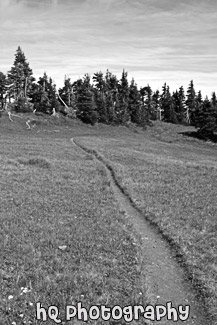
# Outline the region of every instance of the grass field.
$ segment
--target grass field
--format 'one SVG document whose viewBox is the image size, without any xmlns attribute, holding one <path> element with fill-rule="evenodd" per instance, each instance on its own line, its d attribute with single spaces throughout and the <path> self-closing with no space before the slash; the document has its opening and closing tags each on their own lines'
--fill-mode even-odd
<svg viewBox="0 0 217 325">
<path fill-rule="evenodd" d="M 120 182 L 135 203 L 153 223 L 157 224 L 168 239 L 173 242 L 182 254 L 195 286 L 204 293 L 211 314 L 217 318 L 216 312 L 217 298 L 217 205 L 216 200 L 217 186 L 215 181 L 217 174 L 217 147 L 197 140 L 184 137 L 178 133 L 189 128 L 159 123 L 144 132 L 139 129 L 128 129 L 124 127 L 94 126 L 85 126 L 81 124 L 38 122 L 34 130 L 25 130 L 25 126 L 20 121 L 13 124 L 2 117 L 0 133 L 1 194 L 0 203 L 0 238 L 1 242 L 0 261 L 1 294 L 0 301 L 0 320 L 6 324 L 24 324 L 33 319 L 34 305 L 38 300 L 45 306 L 51 304 L 56 305 L 62 310 L 63 306 L 81 301 L 86 306 L 99 304 L 114 305 L 147 304 L 149 300 L 148 286 L 142 273 L 142 263 L 140 259 L 139 238 L 125 219 L 112 192 L 104 169 L 89 155 L 84 153 L 70 142 L 71 137 L 84 146 L 96 150 L 103 155 L 114 170 Z"/>
<path fill-rule="evenodd" d="M 120 210 L 109 185 L 104 168 L 89 156 L 71 144 L 69 135 L 74 131 L 65 131 L 60 134 L 55 133 L 23 131 L 22 126 L 13 124 L 14 129 L 9 132 L 2 130 L 0 140 L 1 189 L 0 208 L 0 238 L 1 244 L 0 261 L 0 324 L 35 324 L 35 305 L 39 300 L 43 306 L 56 305 L 61 312 L 59 318 L 64 320 L 64 307 L 81 301 L 86 308 L 91 305 L 102 304 L 113 306 L 117 304 L 124 306 L 141 303 L 146 304 L 148 298 L 140 261 L 139 239 L 125 219 L 124 214 Z M 51 320 L 45 324 L 55 324 Z M 81 127 L 77 132 L 83 132 Z M 7 126 L 12 127 L 12 123 Z"/>
<path fill-rule="evenodd" d="M 212 315 L 217 320 L 217 314 L 216 310 L 217 302 L 217 206 L 216 198 L 217 192 L 217 146 L 210 143 L 205 143 L 195 139 L 190 139 L 180 135 L 181 131 L 185 131 L 186 127 L 176 126 L 157 122 L 154 128 L 146 131 L 144 137 L 139 134 L 112 137 L 79 138 L 79 142 L 86 147 L 96 150 L 105 157 L 108 163 L 114 170 L 121 185 L 148 219 L 158 226 L 167 239 L 177 248 L 189 272 L 191 278 L 196 288 L 203 293 Z"/>
</svg>

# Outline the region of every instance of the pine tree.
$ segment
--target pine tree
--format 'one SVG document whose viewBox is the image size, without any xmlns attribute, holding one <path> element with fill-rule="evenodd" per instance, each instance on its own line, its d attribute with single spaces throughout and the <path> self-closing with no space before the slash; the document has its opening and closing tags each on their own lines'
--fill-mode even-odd
<svg viewBox="0 0 217 325">
<path fill-rule="evenodd" d="M 195 126 L 198 130 L 198 133 L 202 135 L 204 137 L 211 137 L 213 134 L 217 129 L 217 115 L 216 106 L 215 106 L 209 101 L 208 97 L 206 97 L 202 104 L 201 108 L 198 113 L 195 117 Z"/>
<path fill-rule="evenodd" d="M 31 102 L 33 103 L 34 107 L 34 109 L 37 109 L 37 111 L 43 111 L 43 109 L 41 103 L 41 99 L 43 88 L 41 87 L 42 86 L 36 83 L 33 83 L 31 93 Z"/>
<path fill-rule="evenodd" d="M 211 101 L 211 105 L 213 117 L 214 120 L 215 118 L 215 122 L 216 126 L 214 128 L 213 132 L 216 132 L 217 130 L 217 99 L 216 94 L 214 91 L 212 94 Z"/>
<path fill-rule="evenodd" d="M 165 82 L 162 88 L 162 92 L 160 96 L 159 105 L 160 103 L 159 108 L 159 120 L 163 120 L 164 118 L 164 111 L 166 106 L 167 92 L 167 87 L 166 82 Z"/>
<path fill-rule="evenodd" d="M 186 123 L 185 118 L 185 113 L 186 109 L 185 104 L 185 98 L 184 89 L 182 85 L 179 89 L 179 91 L 177 90 L 173 93 L 172 98 L 173 103 L 175 112 L 175 118 L 176 122 L 174 122 L 180 124 L 184 124 Z"/>
<path fill-rule="evenodd" d="M 177 123 L 177 119 L 175 109 L 175 104 L 172 96 L 171 95 L 169 86 L 166 85 L 166 82 L 162 88 L 162 93 L 160 97 L 160 107 L 163 113 L 163 120 L 164 122 Z"/>
<path fill-rule="evenodd" d="M 84 80 L 81 79 L 77 80 L 73 85 L 74 90 L 76 98 L 77 112 L 77 117 L 83 121 L 85 123 L 89 123 L 93 125 L 97 122 L 98 122 L 98 117 L 94 95 L 94 90 L 91 84 L 90 83 L 90 79 L 89 75 L 86 74 L 83 79 Z"/>
<path fill-rule="evenodd" d="M 177 104 L 175 111 L 176 109 L 177 119 L 179 124 L 185 124 L 186 120 L 185 119 L 185 115 L 186 107 L 185 103 L 186 97 L 185 99 L 185 94 L 183 86 L 182 85 L 179 89 L 178 96 L 178 106 Z"/>
<path fill-rule="evenodd" d="M 215 91 L 214 93 L 213 91 L 211 99 L 211 103 L 213 107 L 217 107 L 217 99 Z"/>
<path fill-rule="evenodd" d="M 45 71 L 43 77 L 40 77 L 38 81 L 38 85 L 39 85 L 38 89 L 39 93 L 38 93 L 40 100 L 37 104 L 37 111 L 41 111 L 44 113 L 51 113 L 52 109 L 52 106 L 49 99 L 49 81 L 46 73 Z"/>
<path fill-rule="evenodd" d="M 4 106 L 5 97 L 6 93 L 6 75 L 3 74 L 5 73 L 0 72 L 0 98 L 1 108 L 5 107 Z"/>
<path fill-rule="evenodd" d="M 146 111 L 146 116 L 147 114 L 148 119 L 152 119 L 152 120 L 156 119 L 155 113 L 155 109 L 154 102 L 152 100 L 152 90 L 150 86 L 148 84 L 147 86 L 140 89 L 140 93 L 142 97 L 142 101 L 144 106 L 144 110 Z"/>
<path fill-rule="evenodd" d="M 197 120 L 199 115 L 200 115 L 203 108 L 203 101 L 201 91 L 199 91 L 195 98 L 195 109 L 194 118 L 195 122 Z"/>
<path fill-rule="evenodd" d="M 159 115 L 160 101 L 160 94 L 159 90 L 157 90 L 153 93 L 152 97 L 153 109 L 154 114 L 152 115 L 154 115 L 153 118 L 155 120 L 157 120 Z"/>
<path fill-rule="evenodd" d="M 118 123 L 118 118 L 116 113 L 116 107 L 118 107 L 118 91 L 119 83 L 117 77 L 107 70 L 106 72 L 105 79 L 105 84 L 106 104 L 106 108 L 108 116 L 108 122 L 109 124 Z"/>
<path fill-rule="evenodd" d="M 54 84 L 53 83 L 52 79 L 48 77 L 46 73 L 44 73 L 43 77 L 40 77 L 37 83 L 37 85 L 33 85 L 31 97 L 34 104 L 34 108 L 41 112 L 49 114 L 53 113 L 53 109 L 54 107 L 56 111 L 60 111 L 59 110 L 60 105 L 57 99 L 56 92 L 56 85 Z"/>
<path fill-rule="evenodd" d="M 109 120 L 108 111 L 107 112 L 106 101 L 106 84 L 103 75 L 102 71 L 95 73 L 93 77 L 93 80 L 95 84 L 94 92 L 95 96 L 95 100 L 99 117 L 99 122 L 108 124 Z"/>
<path fill-rule="evenodd" d="M 192 80 L 188 88 L 187 93 L 186 105 L 187 107 L 186 112 L 187 118 L 187 122 L 191 124 L 191 125 L 195 125 L 195 119 L 196 101 L 196 95 L 194 87 L 193 80 Z"/>
<path fill-rule="evenodd" d="M 197 103 L 202 104 L 203 101 L 201 91 L 198 91 L 198 93 L 196 97 L 196 105 Z"/>
<path fill-rule="evenodd" d="M 19 46 L 16 52 L 15 57 L 14 64 L 10 71 L 8 73 L 7 78 L 7 82 L 9 86 L 8 88 L 8 92 L 9 98 L 14 98 L 16 102 L 19 98 L 25 98 L 29 96 L 31 94 L 32 84 L 35 79 L 34 79 L 32 71 L 29 66 L 29 64 L 26 60 L 26 58 L 23 52 Z"/>
<path fill-rule="evenodd" d="M 60 104 L 57 98 L 57 95 L 56 84 L 54 84 L 52 79 L 50 76 L 48 84 L 48 96 L 51 107 L 52 112 L 53 112 L 53 107 L 58 113 Z"/>
<path fill-rule="evenodd" d="M 101 72 L 94 73 L 93 80 L 95 82 L 95 86 L 101 94 L 103 94 L 105 90 L 105 81 L 103 75 L 104 74 L 100 71 Z"/>
<path fill-rule="evenodd" d="M 118 123 L 124 124 L 130 120 L 129 107 L 128 109 L 129 92 L 129 88 L 127 76 L 127 72 L 126 72 L 123 70 L 121 79 L 119 83 L 118 92 L 118 96 L 116 102 L 116 116 L 117 114 Z"/>
<path fill-rule="evenodd" d="M 142 108 L 142 102 L 141 95 L 138 89 L 137 85 L 134 80 L 133 78 L 132 80 L 129 89 L 129 111 L 131 122 L 137 124 L 137 125 L 141 125 L 142 123 L 141 119 L 142 115 L 141 116 Z"/>
</svg>

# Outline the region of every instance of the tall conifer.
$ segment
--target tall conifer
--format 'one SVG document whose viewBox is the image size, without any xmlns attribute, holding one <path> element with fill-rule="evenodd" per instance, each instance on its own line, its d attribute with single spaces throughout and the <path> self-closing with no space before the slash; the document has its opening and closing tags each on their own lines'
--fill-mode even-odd
<svg viewBox="0 0 217 325">
<path fill-rule="evenodd" d="M 6 92 L 6 75 L 4 73 L 0 72 L 0 104 L 2 109 L 4 106 L 4 100 Z"/>
<path fill-rule="evenodd" d="M 186 109 L 186 113 L 188 121 L 191 125 L 195 125 L 195 119 L 196 101 L 196 95 L 194 87 L 193 80 L 191 80 L 189 86 L 187 90 Z"/>
<path fill-rule="evenodd" d="M 20 46 L 19 46 L 16 52 L 15 57 L 14 64 L 8 73 L 7 78 L 8 88 L 8 92 L 9 98 L 14 98 L 12 99 L 18 100 L 18 98 L 28 97 L 31 93 L 32 88 L 32 84 L 35 79 L 34 79 L 32 71 L 29 66 L 29 64 L 26 59 L 24 52 L 22 51 Z"/>
</svg>

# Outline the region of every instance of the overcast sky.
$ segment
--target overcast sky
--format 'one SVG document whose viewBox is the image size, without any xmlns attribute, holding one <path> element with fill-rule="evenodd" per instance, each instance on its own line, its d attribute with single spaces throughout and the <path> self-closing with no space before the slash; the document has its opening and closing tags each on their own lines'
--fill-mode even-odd
<svg viewBox="0 0 217 325">
<path fill-rule="evenodd" d="M 217 0 L 0 0 L 0 71 L 6 73 L 13 64 L 16 50 L 19 44 L 23 50 L 36 78 L 43 75 L 44 71 L 55 81 L 58 87 L 62 86 L 65 74 L 73 81 L 87 73 L 92 74 L 100 70 L 104 72 L 108 69 L 119 77 L 123 68 L 128 72 L 129 82 L 133 76 L 139 86 L 145 86 L 149 83 L 153 90 L 160 89 L 165 81 L 174 90 L 182 85 L 186 90 L 190 80 L 194 80 L 196 91 L 201 90 L 203 95 L 211 96 L 212 91 L 217 91 Z"/>
</svg>

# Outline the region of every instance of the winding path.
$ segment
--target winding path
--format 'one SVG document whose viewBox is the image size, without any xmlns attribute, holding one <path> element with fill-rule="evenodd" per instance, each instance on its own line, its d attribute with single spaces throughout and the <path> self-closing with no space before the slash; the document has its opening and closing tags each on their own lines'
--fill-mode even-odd
<svg viewBox="0 0 217 325">
<path fill-rule="evenodd" d="M 129 221 L 134 227 L 136 231 L 142 238 L 142 251 L 145 261 L 145 268 L 144 273 L 152 292 L 152 296 L 156 304 L 160 304 L 166 306 L 166 303 L 171 301 L 174 307 L 190 305 L 190 316 L 188 320 L 184 321 L 179 320 L 175 322 L 164 317 L 159 321 L 155 321 L 154 324 L 166 325 L 167 324 L 208 325 L 212 324 L 207 315 L 203 302 L 198 300 L 190 282 L 187 277 L 183 268 L 178 263 L 175 258 L 175 254 L 170 246 L 158 231 L 144 217 L 139 209 L 135 207 L 134 203 L 131 198 L 126 195 L 118 182 L 115 174 L 112 168 L 98 152 L 87 148 L 82 145 L 76 140 L 72 138 L 71 141 L 76 146 L 93 156 L 102 165 L 106 168 L 107 173 L 113 192 L 119 203 L 120 209 L 124 210 Z"/>
</svg>

